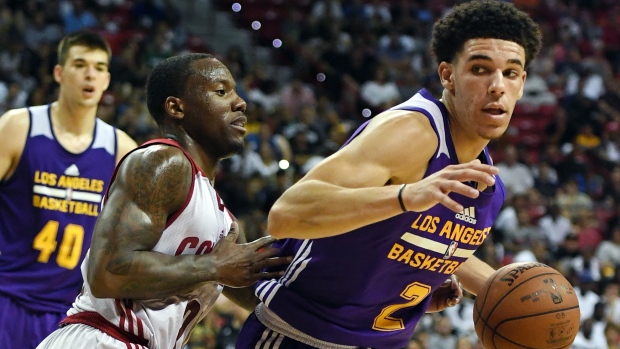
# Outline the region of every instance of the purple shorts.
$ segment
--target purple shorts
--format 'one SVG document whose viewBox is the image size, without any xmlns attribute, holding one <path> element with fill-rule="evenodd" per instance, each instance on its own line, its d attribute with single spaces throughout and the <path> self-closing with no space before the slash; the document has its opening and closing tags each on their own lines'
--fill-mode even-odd
<svg viewBox="0 0 620 349">
<path fill-rule="evenodd" d="M 45 337 L 58 328 L 59 323 L 66 315 L 66 313 L 34 312 L 28 310 L 22 307 L 5 294 L 0 294 L 0 349 L 13 349 L 17 348 L 24 349 L 34 349 Z"/>
<path fill-rule="evenodd" d="M 235 349 L 312 349 L 313 347 L 297 341 L 283 335 L 268 328 L 258 320 L 254 312 L 252 312 L 245 322 L 239 335 Z"/>
</svg>

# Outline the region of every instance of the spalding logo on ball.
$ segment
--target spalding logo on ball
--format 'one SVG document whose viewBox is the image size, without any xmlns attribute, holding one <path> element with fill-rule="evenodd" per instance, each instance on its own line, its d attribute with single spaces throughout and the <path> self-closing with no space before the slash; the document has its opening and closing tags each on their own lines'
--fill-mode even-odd
<svg viewBox="0 0 620 349">
<path fill-rule="evenodd" d="M 557 349 L 570 348 L 578 332 L 580 323 L 580 314 L 577 296 L 571 284 L 560 272 L 542 263 L 513 263 L 499 269 L 489 277 L 475 301 L 474 316 L 475 330 L 485 349 Z"/>
</svg>

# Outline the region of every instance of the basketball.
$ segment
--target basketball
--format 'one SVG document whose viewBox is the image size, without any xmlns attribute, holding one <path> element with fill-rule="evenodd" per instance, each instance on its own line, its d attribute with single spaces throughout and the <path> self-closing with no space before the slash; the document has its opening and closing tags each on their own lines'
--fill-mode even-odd
<svg viewBox="0 0 620 349">
<path fill-rule="evenodd" d="M 580 321 L 580 313 L 577 296 L 571 284 L 560 272 L 544 264 L 528 262 L 509 264 L 499 269 L 490 276 L 475 299 L 474 316 L 475 330 L 485 349 L 554 349 L 569 348 L 578 332 Z"/>
</svg>

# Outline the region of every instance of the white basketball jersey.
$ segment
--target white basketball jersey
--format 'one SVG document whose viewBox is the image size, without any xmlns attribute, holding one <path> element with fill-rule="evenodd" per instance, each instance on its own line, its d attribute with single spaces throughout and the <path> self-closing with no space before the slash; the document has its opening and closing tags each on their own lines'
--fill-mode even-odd
<svg viewBox="0 0 620 349">
<path fill-rule="evenodd" d="M 68 314 L 69 318 L 87 319 L 86 323 L 107 333 L 120 333 L 131 342 L 140 339 L 142 346 L 132 344 L 131 348 L 141 348 L 147 345 L 151 349 L 181 349 L 193 327 L 203 318 L 213 305 L 222 290 L 222 286 L 212 282 L 204 285 L 189 293 L 156 300 L 135 300 L 101 299 L 93 297 L 87 280 L 88 260 L 87 255 L 81 267 L 83 277 L 85 281 L 82 293 L 78 296 Z M 193 254 L 197 255 L 209 253 L 214 245 L 222 238 L 227 235 L 233 220 L 231 215 L 212 186 L 208 178 L 204 176 L 191 157 L 184 151 L 193 166 L 193 182 L 184 206 L 171 217 L 160 239 L 152 250 L 170 255 Z M 156 140 L 147 143 L 139 148 L 154 144 L 166 144 L 179 147 L 177 143 L 169 140 Z M 107 321 L 101 321 L 101 316 Z"/>
</svg>

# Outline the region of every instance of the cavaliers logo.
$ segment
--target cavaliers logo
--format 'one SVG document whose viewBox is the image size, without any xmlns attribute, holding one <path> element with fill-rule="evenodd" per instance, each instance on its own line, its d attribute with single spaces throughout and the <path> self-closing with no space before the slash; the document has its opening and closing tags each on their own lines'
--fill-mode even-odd
<svg viewBox="0 0 620 349">
<path fill-rule="evenodd" d="M 458 242 L 453 240 L 447 248 L 444 254 L 443 259 L 447 259 L 453 256 L 453 255 L 457 249 L 458 245 Z"/>
</svg>

